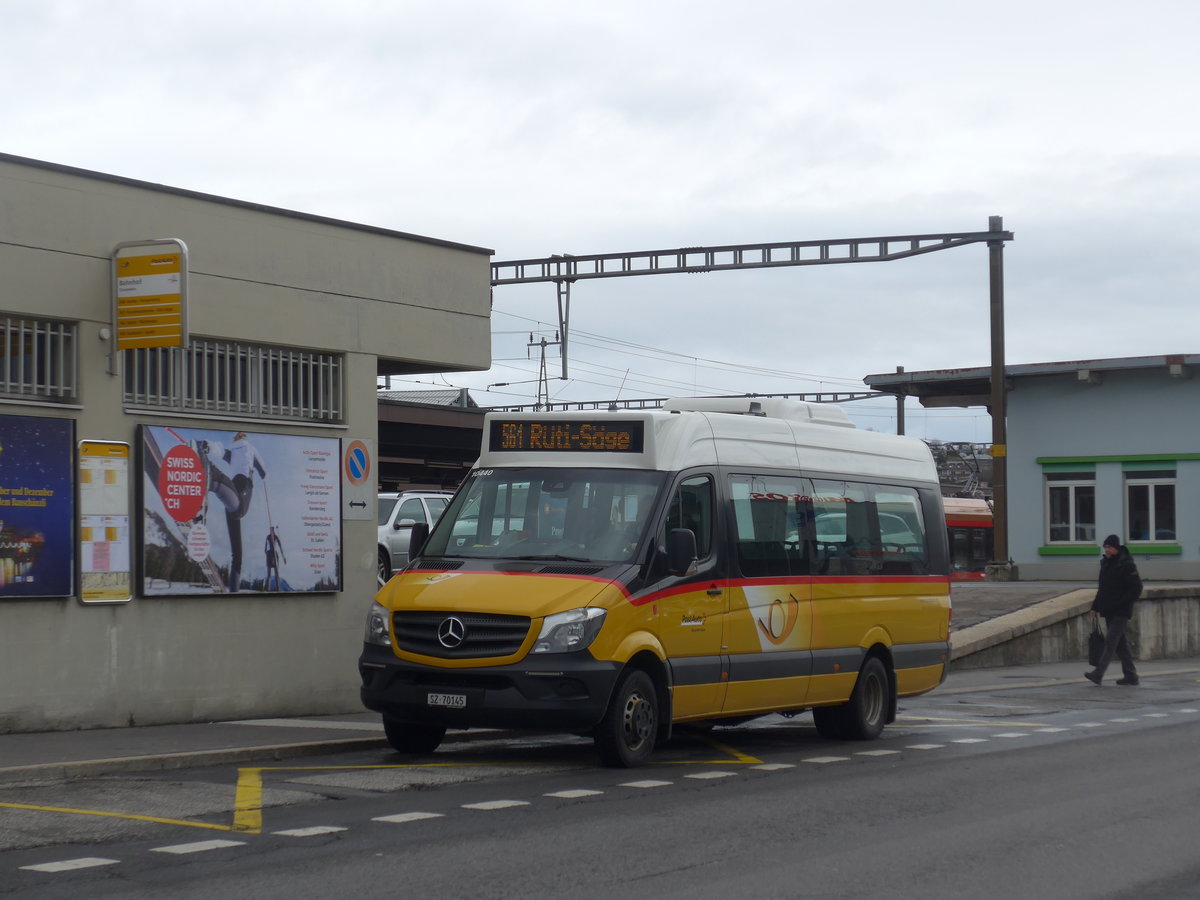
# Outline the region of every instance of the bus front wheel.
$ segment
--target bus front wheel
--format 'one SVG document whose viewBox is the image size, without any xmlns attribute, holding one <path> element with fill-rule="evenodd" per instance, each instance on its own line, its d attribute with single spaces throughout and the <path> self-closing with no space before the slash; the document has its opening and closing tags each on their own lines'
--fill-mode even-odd
<svg viewBox="0 0 1200 900">
<path fill-rule="evenodd" d="M 652 680 L 646 672 L 632 669 L 622 677 L 614 693 L 606 714 L 597 727 L 594 740 L 602 762 L 609 767 L 635 767 L 645 763 L 653 752 L 659 721 L 658 697 Z"/>
</svg>

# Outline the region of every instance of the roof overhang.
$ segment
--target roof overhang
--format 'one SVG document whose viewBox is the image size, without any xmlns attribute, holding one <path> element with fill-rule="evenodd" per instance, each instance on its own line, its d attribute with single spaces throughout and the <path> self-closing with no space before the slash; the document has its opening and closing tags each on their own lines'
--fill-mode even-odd
<svg viewBox="0 0 1200 900">
<path fill-rule="evenodd" d="M 988 407 L 991 401 L 991 367 L 974 367 L 968 368 L 889 373 L 866 376 L 863 380 L 872 390 L 902 396 L 915 396 L 924 407 Z M 1005 389 L 1011 391 L 1014 380 L 1027 377 L 1064 377 L 1090 384 L 1101 384 L 1108 373 L 1160 370 L 1170 378 L 1189 378 L 1200 369 L 1200 354 L 1178 354 L 1160 356 L 1082 360 L 1005 366 Z"/>
</svg>

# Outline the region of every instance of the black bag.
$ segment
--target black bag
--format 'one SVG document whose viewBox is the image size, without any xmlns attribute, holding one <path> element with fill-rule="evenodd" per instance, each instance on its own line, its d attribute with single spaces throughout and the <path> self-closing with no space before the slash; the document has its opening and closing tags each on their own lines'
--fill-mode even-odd
<svg viewBox="0 0 1200 900">
<path fill-rule="evenodd" d="M 1102 657 L 1106 642 L 1106 638 L 1100 626 L 1098 617 L 1092 619 L 1092 630 L 1088 638 L 1088 661 L 1090 665 L 1094 667 L 1098 665 Z"/>
</svg>

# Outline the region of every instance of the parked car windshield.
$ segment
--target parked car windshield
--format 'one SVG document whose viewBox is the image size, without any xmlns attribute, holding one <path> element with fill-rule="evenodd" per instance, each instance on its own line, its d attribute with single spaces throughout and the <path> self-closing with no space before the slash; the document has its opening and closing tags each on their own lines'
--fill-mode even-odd
<svg viewBox="0 0 1200 900">
<path fill-rule="evenodd" d="M 398 498 L 381 497 L 378 498 L 378 520 L 377 525 L 382 526 L 387 525 L 390 521 L 391 513 L 397 502 Z"/>
<path fill-rule="evenodd" d="M 592 562 L 620 562 L 634 559 L 665 479 L 665 473 L 617 469 L 558 468 L 476 469 L 437 525 L 421 555 L 487 558 L 565 559 Z"/>
</svg>

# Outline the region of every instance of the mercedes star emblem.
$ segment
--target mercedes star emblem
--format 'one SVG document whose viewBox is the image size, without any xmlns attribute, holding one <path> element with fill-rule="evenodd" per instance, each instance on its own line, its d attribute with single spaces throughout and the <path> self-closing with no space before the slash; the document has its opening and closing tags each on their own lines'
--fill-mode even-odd
<svg viewBox="0 0 1200 900">
<path fill-rule="evenodd" d="M 437 630 L 437 636 L 440 644 L 447 649 L 453 649 L 459 647 L 466 638 L 466 627 L 464 622 L 456 616 L 450 616 L 441 621 Z"/>
</svg>

